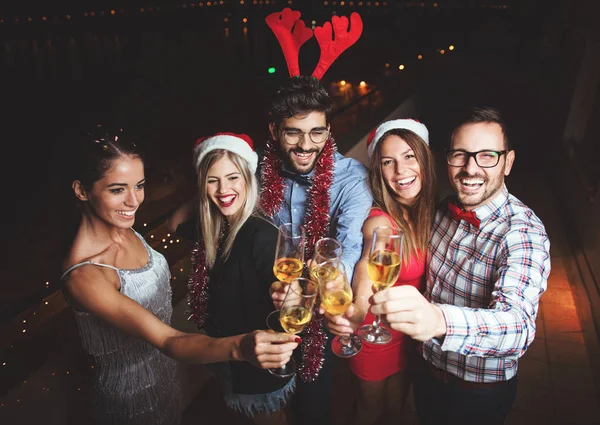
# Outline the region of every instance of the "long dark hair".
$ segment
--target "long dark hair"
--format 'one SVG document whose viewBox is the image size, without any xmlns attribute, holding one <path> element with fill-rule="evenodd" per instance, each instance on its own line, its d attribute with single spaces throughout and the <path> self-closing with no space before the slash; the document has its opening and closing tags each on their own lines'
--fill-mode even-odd
<svg viewBox="0 0 600 425">
<path fill-rule="evenodd" d="M 368 175 L 370 187 L 372 192 L 374 205 L 378 207 L 390 215 L 396 223 L 404 232 L 403 263 L 407 264 L 410 259 L 410 255 L 426 254 L 428 244 L 435 211 L 435 188 L 436 182 L 434 158 L 432 152 L 423 140 L 412 131 L 404 129 L 391 129 L 382 135 L 370 160 L 370 166 Z M 381 169 L 381 150 L 386 138 L 392 135 L 400 136 L 410 147 L 414 153 L 421 169 L 422 188 L 414 204 L 410 207 L 402 204 L 396 200 L 385 182 Z M 412 229 L 405 217 L 405 211 L 412 224 Z"/>
</svg>

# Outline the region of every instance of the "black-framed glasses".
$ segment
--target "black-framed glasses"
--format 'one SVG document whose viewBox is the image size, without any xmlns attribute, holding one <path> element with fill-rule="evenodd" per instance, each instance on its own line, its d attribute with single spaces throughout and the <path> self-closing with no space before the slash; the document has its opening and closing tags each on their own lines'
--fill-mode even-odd
<svg viewBox="0 0 600 425">
<path fill-rule="evenodd" d="M 482 168 L 492 168 L 497 166 L 502 155 L 507 154 L 511 150 L 494 151 L 496 150 L 483 150 L 475 152 L 470 152 L 463 150 L 447 150 L 446 153 L 447 164 L 454 167 L 464 167 L 472 156 L 474 158 L 477 165 Z"/>
<path fill-rule="evenodd" d="M 285 142 L 291 145 L 296 145 L 301 142 L 306 134 L 308 134 L 311 141 L 316 144 L 320 144 L 325 142 L 329 136 L 329 130 L 325 129 L 313 129 L 308 132 L 303 132 L 299 130 L 294 129 L 283 130 L 283 134 Z"/>
</svg>

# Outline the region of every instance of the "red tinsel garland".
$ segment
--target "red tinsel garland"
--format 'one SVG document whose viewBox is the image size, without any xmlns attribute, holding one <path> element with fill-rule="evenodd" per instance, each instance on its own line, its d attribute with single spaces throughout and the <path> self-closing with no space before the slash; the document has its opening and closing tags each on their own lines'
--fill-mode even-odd
<svg viewBox="0 0 600 425">
<path fill-rule="evenodd" d="M 261 166 L 261 188 L 259 204 L 260 210 L 267 216 L 271 218 L 278 212 L 284 199 L 285 185 L 283 178 L 280 176 L 279 171 L 281 167 L 281 160 L 277 152 L 278 143 L 270 140 L 266 144 L 265 154 Z"/>
<path fill-rule="evenodd" d="M 307 206 L 305 218 L 306 241 L 305 248 L 305 258 L 312 258 L 315 243 L 321 238 L 326 237 L 329 231 L 330 219 L 329 213 L 330 201 L 330 188 L 333 181 L 334 157 L 337 148 L 331 137 L 326 143 L 317 161 L 311 187 L 307 190 Z M 272 218 L 279 210 L 283 202 L 286 187 L 284 181 L 279 172 L 282 164 L 278 149 L 279 143 L 270 140 L 267 144 L 261 170 L 261 193 L 259 206 L 264 214 Z M 313 382 L 318 376 L 324 361 L 323 356 L 327 337 L 323 329 L 322 321 L 316 305 L 313 314 L 313 319 L 303 331 L 301 349 L 303 358 L 298 370 L 299 375 L 303 382 Z"/>
<path fill-rule="evenodd" d="M 208 314 L 208 302 L 209 298 L 208 287 L 208 270 L 206 264 L 206 258 L 203 240 L 195 243 L 191 253 L 191 264 L 192 268 L 188 283 L 189 298 L 188 305 L 190 309 L 189 313 L 188 321 L 193 321 L 200 328 L 204 327 Z"/>
</svg>

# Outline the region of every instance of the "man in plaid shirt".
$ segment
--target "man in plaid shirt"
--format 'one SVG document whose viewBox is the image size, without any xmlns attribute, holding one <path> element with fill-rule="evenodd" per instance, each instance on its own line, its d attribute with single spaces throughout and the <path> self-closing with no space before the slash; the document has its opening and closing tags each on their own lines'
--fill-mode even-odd
<svg viewBox="0 0 600 425">
<path fill-rule="evenodd" d="M 420 424 L 503 424 L 516 395 L 518 360 L 534 340 L 539 300 L 546 288 L 550 269 L 549 241 L 543 224 L 534 212 L 507 191 L 503 180 L 510 172 L 515 156 L 508 143 L 504 124 L 498 111 L 492 108 L 473 109 L 468 117 L 453 132 L 450 148 L 447 153 L 448 175 L 456 195 L 442 202 L 436 214 L 429 247 L 427 285 L 423 296 L 413 287 L 405 286 L 393 287 L 373 295 L 372 314 L 385 314 L 390 327 L 423 342 L 415 365 L 414 392 Z"/>
</svg>

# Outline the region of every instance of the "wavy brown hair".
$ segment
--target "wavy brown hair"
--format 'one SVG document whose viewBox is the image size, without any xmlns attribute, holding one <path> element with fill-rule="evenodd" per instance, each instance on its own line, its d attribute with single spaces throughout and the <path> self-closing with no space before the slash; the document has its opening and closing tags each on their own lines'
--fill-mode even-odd
<svg viewBox="0 0 600 425">
<path fill-rule="evenodd" d="M 431 151 L 423 139 L 410 130 L 402 129 L 391 129 L 382 135 L 371 157 L 368 177 L 374 205 L 389 214 L 404 234 L 402 257 L 403 264 L 408 264 L 411 254 L 424 259 L 430 237 L 430 233 L 435 212 L 435 187 L 436 183 L 435 168 L 435 161 Z M 413 151 L 420 167 L 422 186 L 421 190 L 412 206 L 403 205 L 394 198 L 394 194 L 386 184 L 381 169 L 381 152 L 384 141 L 391 135 L 396 135 L 403 139 Z"/>
</svg>

